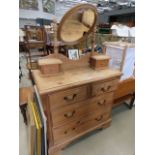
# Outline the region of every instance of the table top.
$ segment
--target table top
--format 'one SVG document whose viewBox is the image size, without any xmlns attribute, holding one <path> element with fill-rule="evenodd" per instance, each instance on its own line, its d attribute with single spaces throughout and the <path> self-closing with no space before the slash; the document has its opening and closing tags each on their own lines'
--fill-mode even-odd
<svg viewBox="0 0 155 155">
<path fill-rule="evenodd" d="M 56 41 L 51 41 L 51 46 L 55 46 L 53 45 L 60 46 L 65 46 L 66 44 L 65 43 L 61 41 L 58 41 L 54 42 Z"/>
<path fill-rule="evenodd" d="M 110 47 L 115 47 L 118 48 L 116 47 L 123 48 L 125 47 L 130 48 L 134 48 L 135 46 L 135 44 L 134 43 L 124 42 L 119 41 L 115 42 L 105 42 L 102 44 L 107 46 L 108 45 Z"/>
<path fill-rule="evenodd" d="M 33 70 L 32 73 L 33 76 L 38 89 L 40 94 L 45 94 L 51 92 L 57 91 L 62 89 L 71 88 L 71 87 L 80 85 L 93 82 L 115 78 L 121 76 L 121 72 L 119 70 L 111 69 L 106 69 L 97 71 L 92 69 L 88 67 L 84 67 L 82 68 L 72 69 L 63 71 L 55 75 L 49 76 L 42 75 L 40 71 L 38 70 Z"/>
</svg>

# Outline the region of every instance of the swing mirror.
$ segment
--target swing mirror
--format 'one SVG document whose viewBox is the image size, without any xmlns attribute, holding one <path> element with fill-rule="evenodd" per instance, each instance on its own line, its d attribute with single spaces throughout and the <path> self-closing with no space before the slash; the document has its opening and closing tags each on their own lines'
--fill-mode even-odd
<svg viewBox="0 0 155 155">
<path fill-rule="evenodd" d="M 85 39 L 93 30 L 95 27 L 97 18 L 97 14 L 96 7 L 92 5 L 88 4 L 81 4 L 74 7 L 65 14 L 62 19 L 59 25 L 58 30 L 58 38 L 59 40 L 64 42 L 69 45 L 73 45 L 78 43 Z"/>
</svg>

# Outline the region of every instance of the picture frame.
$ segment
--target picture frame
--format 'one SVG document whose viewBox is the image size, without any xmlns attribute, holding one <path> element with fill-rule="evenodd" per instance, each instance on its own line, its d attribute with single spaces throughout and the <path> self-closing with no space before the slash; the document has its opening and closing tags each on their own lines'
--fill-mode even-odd
<svg viewBox="0 0 155 155">
<path fill-rule="evenodd" d="M 78 60 L 79 58 L 79 50 L 77 49 L 68 49 L 68 55 L 69 59 L 74 60 Z"/>
<path fill-rule="evenodd" d="M 20 9 L 31 10 L 39 10 L 39 7 L 38 0 L 19 0 L 19 7 Z"/>
<path fill-rule="evenodd" d="M 55 0 L 42 0 L 43 10 L 44 12 L 49 13 L 55 14 Z"/>
</svg>

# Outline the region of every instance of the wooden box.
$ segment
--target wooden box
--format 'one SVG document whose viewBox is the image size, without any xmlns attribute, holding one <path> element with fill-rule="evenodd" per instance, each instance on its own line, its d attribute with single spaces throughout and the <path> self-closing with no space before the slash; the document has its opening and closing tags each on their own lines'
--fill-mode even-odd
<svg viewBox="0 0 155 155">
<path fill-rule="evenodd" d="M 54 58 L 50 59 L 42 59 L 38 60 L 38 65 L 41 73 L 45 75 L 49 75 L 59 73 L 61 71 L 61 67 L 62 61 L 59 59 Z"/>
<path fill-rule="evenodd" d="M 96 56 L 92 56 L 90 59 L 90 67 L 96 70 L 100 70 L 105 69 L 108 67 L 109 63 L 109 61 L 110 57 L 106 55 L 94 55 Z"/>
</svg>

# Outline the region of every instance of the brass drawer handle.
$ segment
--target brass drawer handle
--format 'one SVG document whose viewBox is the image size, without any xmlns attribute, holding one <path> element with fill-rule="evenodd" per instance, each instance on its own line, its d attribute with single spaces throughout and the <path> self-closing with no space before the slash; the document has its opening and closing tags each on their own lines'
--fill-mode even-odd
<svg viewBox="0 0 155 155">
<path fill-rule="evenodd" d="M 103 119 L 103 115 L 102 115 L 99 117 L 94 119 L 97 121 L 101 121 Z"/>
<path fill-rule="evenodd" d="M 71 112 L 69 112 L 63 115 L 68 118 L 73 117 L 73 115 L 74 115 L 76 111 L 74 110 Z"/>
<path fill-rule="evenodd" d="M 112 86 L 109 85 L 106 90 L 107 90 L 107 91 L 111 89 Z"/>
<path fill-rule="evenodd" d="M 72 130 L 75 130 L 76 128 L 77 127 L 73 127 Z"/>
<path fill-rule="evenodd" d="M 97 102 L 97 104 L 103 106 L 101 105 L 105 105 L 106 101 L 106 100 L 102 101 Z"/>
<path fill-rule="evenodd" d="M 80 124 L 81 122 L 82 121 L 77 121 L 76 124 Z"/>
<path fill-rule="evenodd" d="M 81 121 L 77 121 L 76 124 L 78 125 L 82 125 L 86 123 L 82 121 Z"/>
<path fill-rule="evenodd" d="M 111 88 L 110 84 L 105 90 L 104 86 L 102 89 L 101 87 L 101 91 L 106 92 L 104 91 L 109 91 Z"/>
<path fill-rule="evenodd" d="M 64 100 L 69 101 L 75 100 L 73 99 L 78 95 L 76 94 L 72 94 L 74 95 L 66 96 L 65 95 Z"/>
</svg>

